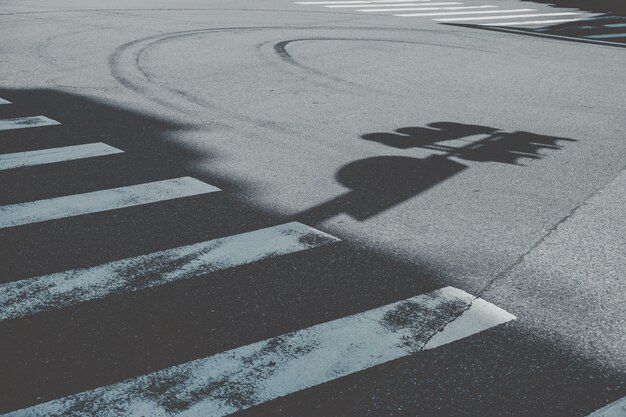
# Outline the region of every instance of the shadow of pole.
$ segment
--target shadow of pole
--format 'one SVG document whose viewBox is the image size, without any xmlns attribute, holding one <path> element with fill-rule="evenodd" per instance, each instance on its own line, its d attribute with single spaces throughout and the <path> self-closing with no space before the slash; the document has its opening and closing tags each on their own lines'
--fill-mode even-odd
<svg viewBox="0 0 626 417">
<path fill-rule="evenodd" d="M 398 156 L 388 156 L 374 157 L 353 162 L 341 168 L 336 175 L 337 181 L 351 190 L 348 192 L 303 212 L 296 216 L 301 221 L 308 224 L 317 224 L 340 213 L 346 213 L 358 220 L 363 221 L 414 197 L 467 168 L 466 166 L 441 156 L 434 155 L 424 159 Z"/>
</svg>

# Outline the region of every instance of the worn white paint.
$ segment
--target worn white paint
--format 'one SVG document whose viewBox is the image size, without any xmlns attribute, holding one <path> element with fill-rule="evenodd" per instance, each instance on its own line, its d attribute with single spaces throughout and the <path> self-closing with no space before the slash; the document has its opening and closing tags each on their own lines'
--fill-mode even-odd
<svg viewBox="0 0 626 417">
<path fill-rule="evenodd" d="M 122 153 L 123 151 L 103 143 L 91 143 L 78 145 L 53 148 L 22 152 L 5 154 L 0 154 L 0 170 L 4 170 L 32 166 L 61 162 Z"/>
<path fill-rule="evenodd" d="M 123 187 L 29 202 L 0 206 L 0 228 L 4 228 L 57 219 L 141 205 L 196 195 L 220 191 L 218 188 L 190 177 L 178 178 Z"/>
<path fill-rule="evenodd" d="M 0 98 L 0 105 L 7 104 L 13 104 L 10 101 Z"/>
<path fill-rule="evenodd" d="M 622 38 L 626 38 L 626 33 L 614 33 L 610 34 L 603 34 L 591 35 L 585 36 L 586 38 L 593 39 L 607 39 Z"/>
<path fill-rule="evenodd" d="M 52 119 L 48 118 L 44 116 L 30 116 L 28 117 L 23 117 L 8 119 L 0 119 L 0 131 L 7 130 L 23 129 L 27 128 L 42 127 L 46 126 L 59 125 L 60 123 Z"/>
<path fill-rule="evenodd" d="M 361 4 L 355 5 L 327 5 L 323 7 L 330 8 L 353 8 L 366 7 L 364 6 L 370 7 L 374 7 L 378 10 L 383 11 L 388 10 L 387 7 L 394 7 L 427 6 L 436 5 L 459 4 L 463 4 L 456 2 L 447 2 L 443 3 L 424 3 L 420 4 L 416 3 L 403 3 L 381 4 L 375 4 L 365 5 Z"/>
<path fill-rule="evenodd" d="M 447 287 L 442 289 L 378 308 L 297 331 L 111 385 L 45 403 L 11 413 L 6 416 L 40 416 L 85 415 L 102 417 L 125 416 L 152 416 L 219 417 L 228 415 L 283 396 L 340 378 L 423 350 L 440 346 L 515 319 L 512 315 L 459 289 Z M 454 326 L 455 319 L 463 322 Z"/>
<path fill-rule="evenodd" d="M 561 13 L 550 13 L 532 14 L 516 15 L 494 16 L 469 17 L 457 18 L 450 18 L 437 19 L 435 20 L 443 22 L 464 21 L 482 20 L 501 19 L 510 19 L 538 17 L 563 16 L 581 15 L 580 13 L 572 12 L 565 12 Z M 496 11 L 487 11 L 486 13 L 496 13 Z"/>
<path fill-rule="evenodd" d="M 361 1 L 353 0 L 351 1 L 307 1 L 295 2 L 295 4 L 304 5 L 316 5 L 337 4 L 362 4 L 385 3 L 398 3 L 398 0 L 377 0 Z M 411 2 L 431 1 L 429 0 L 412 0 Z"/>
<path fill-rule="evenodd" d="M 626 397 L 624 397 L 594 412 L 586 417 L 622 417 L 626 416 Z"/>
<path fill-rule="evenodd" d="M 545 20 L 533 21 L 511 22 L 499 22 L 481 23 L 478 25 L 487 26 L 514 26 L 537 25 L 547 25 L 579 21 L 582 20 L 588 20 L 584 18 L 577 18 L 575 19 L 557 19 Z"/>
<path fill-rule="evenodd" d="M 165 284 L 274 257 L 307 250 L 337 242 L 339 239 L 300 223 L 293 222 L 285 224 L 203 242 L 108 263 L 90 268 L 79 269 L 7 283 L 0 285 L 0 321 L 17 318 L 43 311 L 61 308 L 95 299 L 99 299 L 115 294 L 132 292 Z"/>
<path fill-rule="evenodd" d="M 482 14 L 512 13 L 515 12 L 525 12 L 536 11 L 536 9 L 516 9 L 512 10 L 500 10 L 492 11 L 494 10 L 484 11 L 448 12 L 424 13 L 398 14 L 394 14 L 394 16 L 405 17 L 427 17 L 436 16 L 459 15 Z"/>
<path fill-rule="evenodd" d="M 384 10 L 388 12 L 409 11 L 423 11 L 446 10 L 459 10 L 476 9 L 480 9 L 495 8 L 498 6 L 464 6 L 460 7 L 435 7 L 413 8 L 403 8 Z M 381 10 L 371 9 L 361 9 L 356 11 L 365 12 L 375 12 Z"/>
</svg>

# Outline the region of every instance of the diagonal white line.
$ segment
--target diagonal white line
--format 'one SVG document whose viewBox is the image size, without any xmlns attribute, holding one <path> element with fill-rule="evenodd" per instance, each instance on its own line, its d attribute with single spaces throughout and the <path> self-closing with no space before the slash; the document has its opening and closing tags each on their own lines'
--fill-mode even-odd
<svg viewBox="0 0 626 417">
<path fill-rule="evenodd" d="M 436 7 L 414 8 L 403 8 L 387 10 L 371 9 L 360 9 L 355 11 L 366 12 L 372 12 L 383 11 L 387 12 L 408 11 L 415 11 L 419 10 L 423 11 L 436 10 L 455 10 L 478 9 L 495 8 L 498 6 L 484 5 L 482 6 L 475 6 L 453 7 Z"/>
<path fill-rule="evenodd" d="M 420 4 L 416 3 L 403 3 L 397 2 L 399 3 L 381 4 L 371 4 L 365 5 L 361 4 L 353 5 L 355 4 L 347 5 L 326 5 L 322 7 L 329 8 L 349 8 L 370 7 L 374 7 L 378 9 L 378 10 L 382 10 L 387 7 L 407 7 L 424 5 L 428 5 L 429 3 Z"/>
<path fill-rule="evenodd" d="M 218 188 L 190 177 L 172 179 L 80 194 L 65 196 L 10 205 L 0 206 L 0 229 L 5 228 L 99 212 L 141 205 L 185 197 L 219 191 Z"/>
<path fill-rule="evenodd" d="M 490 26 L 513 26 L 534 25 L 549 24 L 560 23 L 573 22 L 583 20 L 587 20 L 584 18 L 577 19 L 567 19 L 545 20 L 534 21 L 512 22 L 503 22 L 481 23 L 477 25 Z"/>
<path fill-rule="evenodd" d="M 585 36 L 585 38 L 594 39 L 605 39 L 622 38 L 626 38 L 626 33 L 614 33 L 610 34 L 605 34 L 589 35 Z"/>
<path fill-rule="evenodd" d="M 598 410 L 587 416 L 588 417 L 623 417 L 626 413 L 626 397 L 622 397 L 614 402 Z"/>
<path fill-rule="evenodd" d="M 534 14 L 515 15 L 499 16 L 466 17 L 460 18 L 453 18 L 435 19 L 435 20 L 444 22 L 455 21 L 463 21 L 480 20 L 503 19 L 513 19 L 522 18 L 537 17 L 560 16 L 565 16 L 580 15 L 580 13 L 572 12 L 565 12 L 561 13 Z M 489 11 L 484 13 L 490 13 Z"/>
<path fill-rule="evenodd" d="M 74 270 L 7 283 L 0 285 L 0 321 L 13 319 L 44 311 L 62 308 L 92 300 L 104 298 L 111 295 L 133 292 L 166 284 L 172 282 L 256 262 L 261 260 L 307 250 L 337 242 L 339 239 L 297 222 L 293 222 L 281 225 L 212 240 L 108 263 L 94 267 Z"/>
<path fill-rule="evenodd" d="M 5 130 L 9 130 L 29 128 L 48 126 L 55 125 L 59 125 L 60 123 L 56 121 L 46 117 L 42 116 L 32 116 L 30 117 L 24 117 L 9 119 L 0 119 L 0 131 Z"/>
<path fill-rule="evenodd" d="M 361 0 L 354 0 L 350 1 L 313 1 L 295 2 L 295 4 L 304 5 L 315 5 L 336 4 L 361 4 L 384 3 L 398 3 L 398 0 L 371 0 L 367 1 Z M 429 0 L 410 0 L 412 2 L 431 1 Z"/>
<path fill-rule="evenodd" d="M 269 401 L 428 349 L 453 342 L 515 319 L 513 315 L 483 300 L 453 287 L 448 287 L 392 304 L 269 339 L 118 383 L 38 405 L 8 414 L 15 417 L 30 416 L 46 417 L 72 415 L 107 417 L 128 416 L 150 416 L 223 417 Z"/>
<path fill-rule="evenodd" d="M 0 98 L 0 105 L 7 104 L 11 104 L 11 102 L 7 100 Z"/>
<path fill-rule="evenodd" d="M 519 12 L 523 12 L 536 11 L 536 9 L 516 9 L 514 10 L 508 10 L 486 11 L 457 12 L 433 13 L 404 14 L 396 14 L 393 16 L 408 17 L 421 17 L 434 16 L 457 15 L 482 14 L 491 13 L 500 13 Z"/>
<path fill-rule="evenodd" d="M 123 153 L 123 151 L 103 143 L 91 143 L 86 144 L 46 149 L 6 154 L 0 154 L 0 170 L 4 170 L 32 166 L 82 159 L 120 153 Z"/>
<path fill-rule="evenodd" d="M 371 4 L 365 5 L 361 4 L 355 5 L 327 5 L 323 7 L 330 8 L 349 8 L 370 7 L 374 7 L 381 10 L 388 7 L 408 7 L 415 6 L 413 7 L 422 6 L 444 5 L 453 4 L 463 4 L 458 2 L 446 2 L 444 3 L 424 3 L 420 4 L 416 3 L 403 3 L 405 4 L 400 3 L 382 4 Z"/>
</svg>

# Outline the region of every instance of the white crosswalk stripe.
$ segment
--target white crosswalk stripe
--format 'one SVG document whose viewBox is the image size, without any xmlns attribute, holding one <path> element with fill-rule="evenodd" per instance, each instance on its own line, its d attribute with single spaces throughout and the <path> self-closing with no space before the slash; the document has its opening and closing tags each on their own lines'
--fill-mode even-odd
<svg viewBox="0 0 626 417">
<path fill-rule="evenodd" d="M 387 10 L 385 10 L 389 12 L 408 11 L 425 11 L 448 10 L 460 10 L 477 9 L 481 9 L 494 8 L 498 6 L 491 6 L 487 5 L 485 6 L 472 6 L 450 7 L 436 7 L 414 8 L 402 8 Z M 361 9 L 357 11 L 366 12 L 378 12 L 382 10 L 370 9 Z"/>
<path fill-rule="evenodd" d="M 13 417 L 30 416 L 91 415 L 102 417 L 124 416 L 155 416 L 218 417 L 227 415 L 409 355 L 459 340 L 515 319 L 513 315 L 483 300 L 453 287 L 446 287 L 439 290 L 385 306 L 237 348 L 216 355 L 175 366 L 119 383 L 70 396 L 6 414 Z"/>
<path fill-rule="evenodd" d="M 90 143 L 79 145 L 69 146 L 31 151 L 6 154 L 0 154 L 0 170 L 4 170 L 68 161 L 122 153 L 123 151 L 103 143 Z"/>
<path fill-rule="evenodd" d="M 458 17 L 450 18 L 436 19 L 437 21 L 446 22 L 469 21 L 483 20 L 502 19 L 509 19 L 526 18 L 556 16 L 569 16 L 578 15 L 581 13 L 571 12 L 564 12 L 560 13 L 534 14 L 513 15 L 499 16 L 480 16 L 466 17 L 456 18 Z M 490 12 L 484 12 L 487 13 L 492 13 Z"/>
<path fill-rule="evenodd" d="M 456 12 L 427 13 L 407 14 L 394 14 L 394 16 L 405 17 L 423 17 L 440 16 L 463 15 L 488 14 L 508 13 L 521 12 L 525 12 L 536 11 L 533 9 L 517 9 L 513 10 L 498 10 L 478 11 Z"/>
<path fill-rule="evenodd" d="M 451 343 L 514 320 L 515 316 L 488 302 L 452 287 L 441 289 L 367 311 L 323 323 L 117 383 L 4 414 L 8 416 L 57 416 L 61 415 L 134 416 L 224 416 L 425 350 Z M 0 322 L 34 318 L 29 316 L 75 306 L 94 300 L 102 300 L 106 309 L 112 296 L 137 292 L 179 281 L 203 277 L 208 274 L 338 243 L 340 239 L 300 223 L 292 222 L 110 262 L 95 266 L 21 279 L 0 284 Z M 130 207 L 216 192 L 221 189 L 191 177 L 177 178 L 15 204 L 0 206 L 0 229 Z M 0 155 L 0 170 L 116 154 L 124 151 L 102 143 L 91 143 Z M 25 122 L 12 118 L 6 125 L 59 123 L 40 115 Z"/>
<path fill-rule="evenodd" d="M 95 299 L 100 299 L 110 295 L 131 292 L 162 285 L 172 282 L 256 262 L 265 259 L 307 250 L 337 242 L 339 239 L 302 224 L 295 222 L 212 240 L 132 258 L 116 261 L 90 268 L 69 271 L 12 282 L 0 285 L 0 321 L 12 319 L 47 310 L 61 308 Z"/>
<path fill-rule="evenodd" d="M 147 204 L 219 191 L 220 189 L 190 177 L 172 179 L 98 191 L 15 204 L 0 207 L 0 228 L 5 228 L 99 212 Z"/>
<path fill-rule="evenodd" d="M 304 5 L 316 5 L 337 4 L 358 4 L 381 3 L 398 3 L 398 0 L 352 0 L 350 1 L 307 1 L 295 2 L 295 4 Z M 431 1 L 429 0 L 412 0 L 412 2 L 423 1 Z"/>
<path fill-rule="evenodd" d="M 624 417 L 626 414 L 626 397 L 624 397 L 606 406 L 601 409 L 596 411 L 586 417 Z"/>
<path fill-rule="evenodd" d="M 367 5 L 367 7 L 374 7 L 378 10 L 383 11 L 390 11 L 390 9 L 385 9 L 388 7 L 407 7 L 416 6 L 423 7 L 445 5 L 458 5 L 463 3 L 455 2 L 443 2 L 441 3 L 421 3 L 423 4 L 411 3 L 377 4 Z M 364 7 L 364 5 L 327 5 L 323 7 L 330 8 L 357 8 Z M 356 11 L 362 11 L 361 9 Z"/>
<path fill-rule="evenodd" d="M 397 17 L 408 18 L 428 18 L 439 23 L 472 25 L 476 27 L 489 27 L 493 29 L 510 27 L 518 33 L 526 31 L 548 33 L 550 28 L 555 28 L 556 32 L 568 30 L 568 27 L 558 27 L 568 23 L 607 17 L 593 16 L 589 13 L 576 12 L 567 10 L 559 11 L 552 8 L 548 9 L 544 7 L 540 10 L 533 8 L 507 9 L 501 9 L 499 5 L 487 4 L 465 4 L 461 2 L 434 2 L 430 0 L 415 0 L 411 1 L 393 0 L 346 0 L 344 1 L 299 1 L 294 3 L 300 5 L 317 5 L 332 9 L 347 10 L 363 13 L 385 14 Z M 592 41 L 601 41 L 606 44 L 626 43 L 626 32 L 609 31 L 602 33 L 575 34 L 574 36 Z M 626 27 L 625 23 L 615 23 L 602 26 L 609 29 Z M 564 37 L 559 33 L 553 33 L 561 39 L 566 39 L 573 35 L 568 34 Z"/>
<path fill-rule="evenodd" d="M 500 22 L 480 23 L 477 25 L 490 26 L 523 26 L 538 25 L 555 24 L 562 23 L 579 21 L 584 19 L 555 19 L 553 20 L 541 20 L 510 22 Z"/>
<path fill-rule="evenodd" d="M 28 117 L 23 117 L 8 119 L 0 119 L 0 131 L 9 130 L 31 128 L 49 126 L 55 125 L 59 125 L 60 123 L 52 119 L 48 118 L 44 116 L 32 116 Z"/>
<path fill-rule="evenodd" d="M 523 26 L 522 30 L 532 32 L 545 34 L 547 33 L 569 38 L 573 37 L 581 39 L 613 45 L 626 45 L 626 32 L 619 29 L 626 28 L 626 18 L 618 16 L 597 16 L 592 18 L 584 16 L 579 18 L 571 19 L 530 21 L 499 24 L 497 26 Z M 548 26 L 549 23 L 556 26 Z M 572 23 L 578 22 L 570 25 L 566 23 Z M 605 23 L 608 21 L 612 23 Z"/>
<path fill-rule="evenodd" d="M 626 38 L 626 33 L 614 33 L 610 34 L 604 34 L 590 35 L 586 36 L 586 38 L 595 39 L 605 39 L 622 38 Z"/>
</svg>

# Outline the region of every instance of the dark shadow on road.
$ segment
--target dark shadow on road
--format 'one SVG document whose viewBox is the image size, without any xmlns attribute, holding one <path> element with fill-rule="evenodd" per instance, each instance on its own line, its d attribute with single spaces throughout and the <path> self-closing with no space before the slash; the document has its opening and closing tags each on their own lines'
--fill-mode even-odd
<svg viewBox="0 0 626 417">
<path fill-rule="evenodd" d="M 126 293 L 0 323 L 0 414 L 120 381 L 421 294 L 446 285 L 436 273 L 436 266 L 413 259 L 402 263 L 359 242 L 348 242 L 247 265 L 132 293 Z M 400 404 L 403 414 L 452 417 L 460 410 L 486 415 L 499 406 L 511 416 L 543 415 L 547 416 L 579 415 L 608 403 L 623 389 L 619 375 L 579 363 L 568 353 L 552 351 L 505 326 L 429 352 L 424 352 L 281 398 L 241 413 L 246 416 L 365 416 L 360 407 L 371 409 L 371 415 L 399 415 L 383 407 Z M 42 114 L 62 122 L 61 126 L 0 132 L 0 154 L 101 141 L 125 150 L 125 154 L 4 171 L 0 171 L 0 205 L 193 174 L 184 168 L 200 159 L 218 160 L 219 153 L 200 155 L 167 137 L 187 127 L 74 94 L 45 90 L 19 91 L 1 90 L 0 96 L 16 104 L 0 107 L 0 118 Z M 245 204 L 232 194 L 246 192 L 249 185 L 210 172 L 197 178 L 224 189 L 220 193 L 0 230 L 0 283 L 89 266 L 282 223 L 288 220 Z M 425 128 L 402 128 L 393 134 L 370 134 L 364 138 L 407 149 L 417 146 L 434 151 L 427 158 L 399 157 L 375 157 L 348 164 L 337 172 L 337 180 L 352 191 L 301 215 L 319 220 L 344 211 L 362 220 L 386 210 L 471 167 L 457 160 L 515 163 L 522 157 L 540 158 L 539 149 L 558 149 L 558 139 L 518 133 L 505 134 L 494 128 L 440 122 Z M 452 148 L 446 140 L 465 140 L 476 134 L 490 135 L 492 141 Z M 398 383 L 398 399 L 384 387 Z M 499 376 L 503 368 L 515 372 Z M 508 361 L 513 359 L 521 366 L 512 367 Z"/>
<path fill-rule="evenodd" d="M 543 3 L 556 7 L 555 11 L 575 9 L 589 13 L 597 14 L 579 19 L 578 16 L 564 17 L 562 22 L 542 25 L 512 26 L 500 26 L 496 23 L 487 25 L 448 23 L 448 25 L 499 32 L 519 34 L 536 37 L 541 37 L 579 43 L 596 44 L 626 48 L 626 1 L 617 0 L 521 0 L 532 3 Z"/>
<path fill-rule="evenodd" d="M 527 2 L 548 4 L 555 7 L 564 8 L 576 8 L 580 10 L 596 13 L 626 15 L 626 3 L 622 0 L 521 0 Z"/>
<path fill-rule="evenodd" d="M 121 294 L 11 320 L 0 322 L 0 414 L 157 370 L 421 294 L 446 286 L 437 273 L 438 266 L 418 259 L 399 260 L 356 241 L 344 241 L 337 244 L 260 261 L 253 264 L 207 274 L 142 291 Z M 221 159 L 218 150 L 197 151 L 172 138 L 190 127 L 84 96 L 51 90 L 1 90 L 0 95 L 14 104 L 0 106 L 0 119 L 40 115 L 59 121 L 61 125 L 0 132 L 0 154 L 100 142 L 122 149 L 122 154 L 0 171 L 0 206 L 190 175 L 220 188 L 222 192 L 20 226 L 0 229 L 0 284 L 86 267 L 281 224 L 291 220 L 250 203 L 243 195 L 255 192 L 254 185 L 206 169 L 199 173 L 187 167 Z"/>
<path fill-rule="evenodd" d="M 497 162 L 516 165 L 520 165 L 519 159 L 541 159 L 543 155 L 539 152 L 543 150 L 557 150 L 562 148 L 559 142 L 574 142 L 575 140 L 566 138 L 541 135 L 521 131 L 509 133 L 492 127 L 464 124 L 452 122 L 436 122 L 429 124 L 425 127 L 409 127 L 398 129 L 393 133 L 375 133 L 363 135 L 362 138 L 400 149 L 421 148 L 443 153 L 442 158 L 455 158 L 472 161 L 487 162 Z M 451 145 L 442 142 L 462 139 L 463 143 Z M 470 139 L 477 135 L 481 135 L 486 137 Z"/>
<path fill-rule="evenodd" d="M 312 224 L 317 224 L 340 213 L 345 213 L 360 221 L 364 220 L 388 210 L 395 206 L 412 198 L 466 169 L 466 165 L 438 156 L 433 156 L 423 159 L 398 156 L 380 156 L 352 162 L 339 170 L 336 175 L 337 181 L 351 190 L 346 193 L 297 215 L 298 220 Z"/>
<path fill-rule="evenodd" d="M 543 150 L 561 150 L 560 142 L 575 142 L 573 139 L 540 135 L 527 132 L 504 132 L 494 127 L 447 122 L 435 122 L 423 127 L 407 127 L 398 129 L 393 133 L 380 132 L 363 135 L 363 139 L 399 149 L 419 148 L 433 151 L 434 155 L 423 158 L 396 156 L 380 156 L 352 162 L 339 170 L 336 175 L 337 181 L 351 190 L 346 193 L 299 214 L 297 218 L 302 221 L 315 224 L 341 213 L 345 213 L 360 221 L 366 220 L 414 197 L 468 168 L 468 166 L 458 161 L 495 162 L 521 166 L 520 160 L 528 159 L 533 160 L 541 159 Z"/>
</svg>

